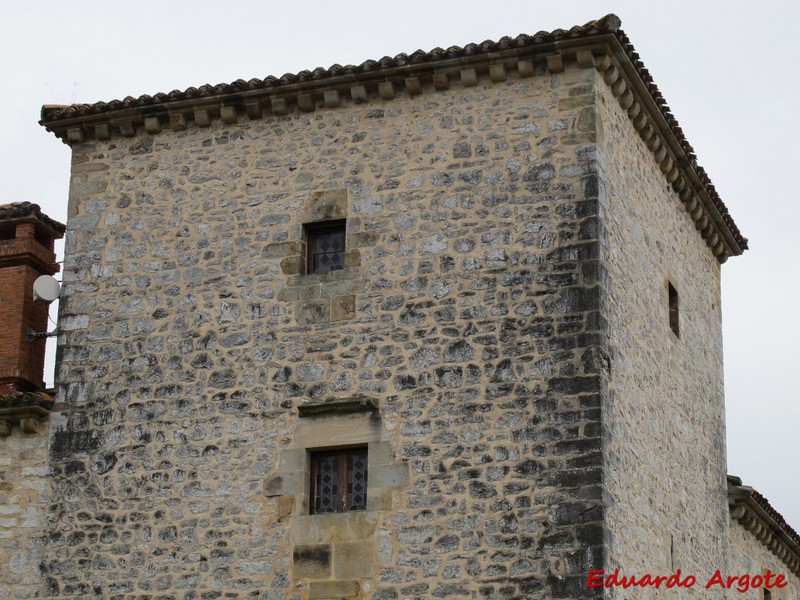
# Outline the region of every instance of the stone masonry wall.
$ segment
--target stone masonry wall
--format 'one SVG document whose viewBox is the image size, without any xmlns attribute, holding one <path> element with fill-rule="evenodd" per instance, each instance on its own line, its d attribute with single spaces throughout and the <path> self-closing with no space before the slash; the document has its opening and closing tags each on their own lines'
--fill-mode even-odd
<svg viewBox="0 0 800 600">
<path fill-rule="evenodd" d="M 538 67 L 536 76 L 445 90 L 307 113 L 199 128 L 74 145 L 60 319 L 58 401 L 51 433 L 54 509 L 47 549 L 45 596 L 123 598 L 542 598 L 586 596 L 585 570 L 602 563 L 598 282 L 593 70 L 570 66 L 557 75 Z M 378 407 L 380 463 L 384 474 L 407 472 L 408 483 L 384 475 L 382 501 L 376 509 L 342 517 L 340 532 L 372 540 L 372 573 L 331 574 L 324 551 L 295 553 L 291 522 L 305 517 L 304 489 L 282 489 L 285 473 L 303 472 L 295 437 L 299 406 L 333 399 L 366 398 Z M 297 274 L 303 220 L 329 200 L 346 210 L 349 258 L 345 269 L 323 277 Z"/>
<path fill-rule="evenodd" d="M 774 587 L 769 590 L 771 594 L 771 600 L 798 600 L 800 596 L 800 579 L 788 569 L 786 564 L 780 560 L 771 552 L 750 532 L 737 522 L 729 520 L 729 537 L 728 541 L 729 561 L 727 567 L 727 572 L 720 570 L 723 576 L 746 574 L 752 575 L 759 574 L 763 575 L 768 568 L 772 573 L 783 574 L 788 584 L 781 588 Z M 753 588 L 743 592 L 735 591 L 736 597 L 745 600 L 762 600 L 764 596 L 763 589 Z"/>
<path fill-rule="evenodd" d="M 50 484 L 48 478 L 48 437 L 46 432 L 25 433 L 15 424 L 7 436 L 0 436 L 0 599 L 13 598 L 22 599 L 35 597 L 42 587 L 41 564 L 44 557 L 45 527 L 48 503 L 50 499 Z"/>
<path fill-rule="evenodd" d="M 662 175 L 654 160 L 607 86 L 600 84 L 598 88 L 598 156 L 602 183 L 600 214 L 603 227 L 601 247 L 607 285 L 603 305 L 608 320 L 610 368 L 607 400 L 604 404 L 604 468 L 607 498 L 607 570 L 619 566 L 627 575 L 670 574 L 676 569 L 702 577 L 725 565 L 725 541 L 727 534 L 727 507 L 719 264 L 697 232 L 684 207 Z M 677 290 L 679 302 L 679 337 L 669 328 L 668 283 Z M 688 596 L 717 597 L 699 586 L 680 592 Z M 642 590 L 640 598 L 660 597 L 658 589 Z M 618 588 L 613 596 L 622 598 L 625 592 Z"/>
</svg>

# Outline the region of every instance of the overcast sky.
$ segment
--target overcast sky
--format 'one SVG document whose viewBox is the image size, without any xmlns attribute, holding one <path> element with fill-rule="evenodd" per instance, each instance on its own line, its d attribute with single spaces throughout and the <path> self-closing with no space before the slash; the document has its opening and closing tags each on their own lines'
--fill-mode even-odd
<svg viewBox="0 0 800 600">
<path fill-rule="evenodd" d="M 799 95 L 797 24 L 800 20 L 800 2 L 787 0 L 752 3 L 733 1 L 550 1 L 438 2 L 434 0 L 319 2 L 138 0 L 134 2 L 39 0 L 35 2 L 0 0 L 0 114 L 5 115 L 0 143 L 1 201 L 37 202 L 50 217 L 66 221 L 70 149 L 37 124 L 41 105 L 92 102 L 291 72 L 422 50 L 582 24 L 612 11 L 617 14 L 743 234 L 750 239 L 750 250 L 723 265 L 723 310 L 729 470 L 764 494 L 796 530 L 800 531 L 800 434 L 800 386 L 794 377 L 799 373 L 800 315 L 796 303 L 800 290 L 796 235 L 800 224 L 795 175 L 800 167 L 797 99 Z"/>
</svg>

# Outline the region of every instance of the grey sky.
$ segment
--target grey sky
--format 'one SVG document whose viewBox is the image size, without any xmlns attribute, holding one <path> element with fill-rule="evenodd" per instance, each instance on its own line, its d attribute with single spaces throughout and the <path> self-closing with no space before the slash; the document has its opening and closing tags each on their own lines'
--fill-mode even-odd
<svg viewBox="0 0 800 600">
<path fill-rule="evenodd" d="M 507 2 L 363 1 L 326 2 L 208 1 L 141 0 L 131 3 L 74 0 L 70 2 L 0 0 L 0 107 L 5 117 L 0 152 L 3 185 L 0 202 L 32 200 L 53 218 L 65 221 L 70 149 L 37 125 L 40 105 L 106 100 L 297 71 L 409 52 L 573 26 L 615 12 L 672 109 L 699 158 L 752 248 L 723 266 L 723 307 L 729 470 L 763 493 L 796 530 L 800 530 L 800 434 L 800 394 L 795 379 L 800 339 L 800 315 L 794 303 L 800 292 L 800 277 L 795 256 L 800 207 L 794 196 L 800 129 L 795 103 L 800 91 L 796 24 L 800 19 L 800 2 L 786 0 L 756 3 L 724 1 L 654 3 L 638 1 Z"/>
</svg>

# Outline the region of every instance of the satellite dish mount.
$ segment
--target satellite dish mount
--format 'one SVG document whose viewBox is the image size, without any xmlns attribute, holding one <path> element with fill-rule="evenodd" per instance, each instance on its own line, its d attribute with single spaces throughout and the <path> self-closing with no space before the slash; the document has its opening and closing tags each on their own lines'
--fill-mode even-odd
<svg viewBox="0 0 800 600">
<path fill-rule="evenodd" d="M 60 295 L 61 290 L 60 285 L 56 279 L 50 275 L 42 275 L 36 279 L 33 285 L 33 300 L 37 301 L 41 300 L 49 303 L 57 299 Z M 58 335 L 58 328 L 51 332 L 36 333 L 33 329 L 29 328 L 27 334 L 27 338 L 30 343 L 42 338 L 52 337 Z"/>
</svg>

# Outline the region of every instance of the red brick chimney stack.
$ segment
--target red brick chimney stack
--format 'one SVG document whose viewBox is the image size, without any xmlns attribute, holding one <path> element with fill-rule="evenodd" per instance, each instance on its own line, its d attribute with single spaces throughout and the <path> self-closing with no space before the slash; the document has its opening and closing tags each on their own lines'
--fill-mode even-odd
<svg viewBox="0 0 800 600">
<path fill-rule="evenodd" d="M 33 342 L 28 341 L 28 331 L 43 332 L 48 329 L 48 303 L 41 300 L 33 301 L 33 283 L 40 276 L 46 274 L 52 275 L 59 271 L 54 250 L 54 241 L 63 237 L 65 227 L 42 213 L 38 205 L 27 202 L 7 204 L 0 204 L 0 395 L 16 392 L 36 391 L 44 387 L 43 376 L 46 339 L 40 338 Z"/>
</svg>

